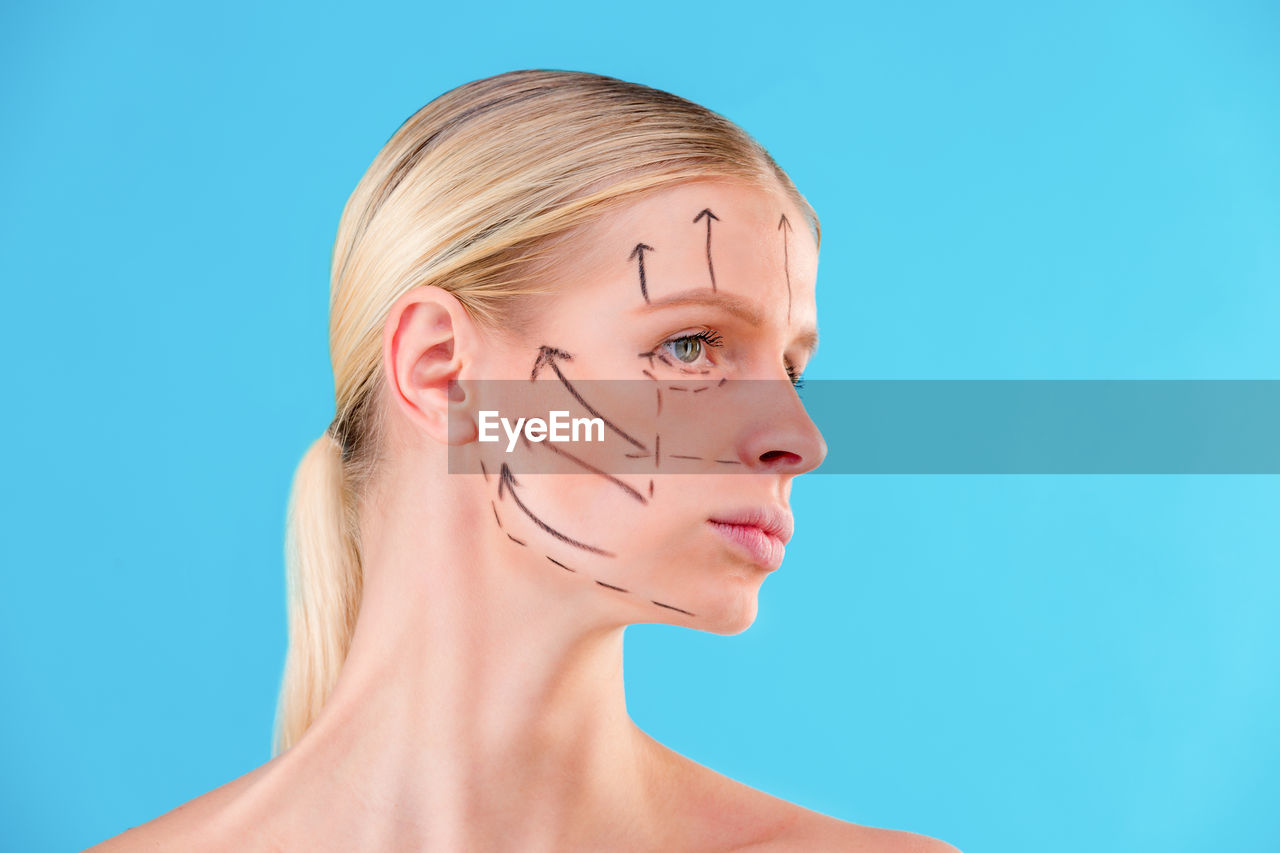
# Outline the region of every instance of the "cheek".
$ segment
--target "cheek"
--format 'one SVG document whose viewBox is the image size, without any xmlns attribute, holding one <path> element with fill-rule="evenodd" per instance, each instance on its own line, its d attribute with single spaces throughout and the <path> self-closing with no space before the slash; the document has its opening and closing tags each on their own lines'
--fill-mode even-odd
<svg viewBox="0 0 1280 853">
<path fill-rule="evenodd" d="M 704 562 L 711 557 L 714 539 L 705 528 L 708 500 L 699 476 L 627 477 L 624 482 L 645 498 L 643 502 L 608 480 L 595 476 L 571 474 L 520 475 L 519 485 L 497 504 L 502 513 L 518 512 L 518 525 L 508 524 L 507 530 L 524 529 L 519 537 L 531 546 L 574 568 L 590 568 L 592 574 L 633 580 L 669 577 L 682 565 Z M 514 502 L 515 497 L 538 518 L 534 521 Z"/>
<path fill-rule="evenodd" d="M 694 525 L 690 522 L 690 510 L 669 485 L 656 478 L 627 477 L 619 479 L 645 499 L 641 502 L 628 492 L 599 477 L 571 475 L 546 476 L 557 493 L 554 499 L 557 514 L 574 520 L 575 525 L 592 533 L 595 538 L 608 543 L 608 549 L 617 555 L 613 561 L 626 565 L 671 551 Z"/>
<path fill-rule="evenodd" d="M 723 543 L 706 522 L 707 514 L 742 484 L 735 476 L 656 474 L 652 477 L 626 477 L 625 482 L 641 492 L 642 501 L 607 479 L 589 474 L 524 474 L 494 495 L 495 532 L 501 551 L 517 573 L 550 572 L 548 582 L 562 582 L 635 607 L 633 621 L 681 621 L 717 633 L 737 633 L 753 621 L 761 574 L 726 555 Z M 503 478 L 490 475 L 490 487 L 496 490 Z"/>
<path fill-rule="evenodd" d="M 615 577 L 626 579 L 651 591 L 680 589 L 694 573 L 724 559 L 719 541 L 705 521 L 712 503 L 705 477 L 669 475 L 639 480 L 628 478 L 645 492 L 647 502 L 643 504 L 591 477 L 559 476 L 546 479 L 575 482 L 552 485 L 557 491 L 555 511 L 558 516 L 574 520 L 575 527 L 592 540 L 601 542 L 614 557 L 589 557 L 592 566 Z M 653 487 L 652 497 L 648 495 L 649 482 Z"/>
</svg>

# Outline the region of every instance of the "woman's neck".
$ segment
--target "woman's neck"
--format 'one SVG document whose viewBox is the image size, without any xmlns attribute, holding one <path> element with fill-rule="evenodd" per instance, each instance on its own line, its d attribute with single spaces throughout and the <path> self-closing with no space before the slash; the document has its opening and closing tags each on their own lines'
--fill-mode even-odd
<svg viewBox="0 0 1280 853">
<path fill-rule="evenodd" d="M 290 791 L 292 833 L 342 839 L 367 847 L 457 850 L 508 846 L 514 838 L 527 850 L 657 844 L 661 839 L 636 838 L 637 827 L 659 831 L 670 812 L 669 752 L 638 729 L 626 713 L 622 660 L 623 626 L 591 623 L 591 597 L 503 564 L 503 545 L 473 506 L 490 507 L 464 492 L 479 478 L 443 475 L 424 487 L 398 486 L 392 499 L 379 501 L 364 530 L 364 589 L 355 635 L 338 683 L 317 720 L 293 748 L 274 762 L 278 785 Z"/>
</svg>

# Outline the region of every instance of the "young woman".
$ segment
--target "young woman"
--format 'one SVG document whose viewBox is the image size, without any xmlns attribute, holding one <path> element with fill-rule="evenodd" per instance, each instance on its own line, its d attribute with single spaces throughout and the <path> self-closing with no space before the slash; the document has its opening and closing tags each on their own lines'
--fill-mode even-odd
<svg viewBox="0 0 1280 853">
<path fill-rule="evenodd" d="M 792 388 L 816 345 L 815 286 L 819 228 L 810 206 L 760 145 L 729 120 L 674 95 L 603 76 L 565 71 L 520 71 L 472 82 L 436 98 L 403 124 L 379 154 L 345 206 L 333 255 L 330 338 L 337 416 L 299 464 L 289 510 L 290 643 L 280 702 L 277 757 L 252 772 L 101 845 L 100 849 L 552 851 L 581 850 L 954 850 L 933 838 L 839 821 L 739 784 L 662 746 L 637 728 L 626 712 L 622 666 L 624 627 L 660 621 L 728 635 L 753 622 L 761 581 L 777 566 L 793 525 L 787 503 L 793 477 L 818 465 L 827 449 Z M 610 436 L 590 458 L 556 450 L 576 474 L 516 474 L 503 459 L 504 444 L 483 443 L 481 417 L 497 383 L 527 383 L 602 419 Z M 621 392 L 581 390 L 614 379 L 643 392 L 644 408 Z M 707 464 L 699 477 L 680 465 Z"/>
</svg>

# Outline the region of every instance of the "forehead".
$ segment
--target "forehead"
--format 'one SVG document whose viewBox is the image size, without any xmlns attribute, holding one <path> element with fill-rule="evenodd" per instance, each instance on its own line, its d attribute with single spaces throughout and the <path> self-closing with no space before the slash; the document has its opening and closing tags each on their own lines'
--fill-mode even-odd
<svg viewBox="0 0 1280 853">
<path fill-rule="evenodd" d="M 776 318 L 785 325 L 815 325 L 816 313 L 814 298 L 818 250 L 803 214 L 781 188 L 767 189 L 725 180 L 700 180 L 653 192 L 608 213 L 581 234 L 573 263 L 584 286 L 594 295 L 622 307 L 642 306 L 697 293 L 716 294 L 748 302 L 760 314 Z"/>
</svg>

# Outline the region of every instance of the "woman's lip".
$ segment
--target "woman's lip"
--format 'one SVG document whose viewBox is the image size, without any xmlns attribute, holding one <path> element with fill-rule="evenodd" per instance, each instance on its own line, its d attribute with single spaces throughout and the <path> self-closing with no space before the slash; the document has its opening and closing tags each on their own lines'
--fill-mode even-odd
<svg viewBox="0 0 1280 853">
<path fill-rule="evenodd" d="M 757 525 L 737 524 L 709 520 L 708 523 L 726 540 L 750 556 L 753 562 L 771 571 L 777 569 L 781 564 L 785 551 L 785 545 L 781 538 L 767 532 Z"/>
</svg>

